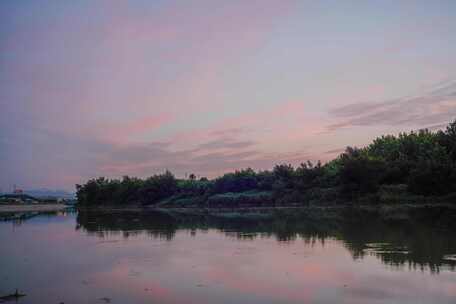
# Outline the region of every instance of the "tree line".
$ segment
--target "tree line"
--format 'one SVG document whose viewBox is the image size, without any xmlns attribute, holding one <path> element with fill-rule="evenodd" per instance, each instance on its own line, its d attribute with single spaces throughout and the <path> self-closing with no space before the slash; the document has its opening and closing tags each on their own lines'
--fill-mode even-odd
<svg viewBox="0 0 456 304">
<path fill-rule="evenodd" d="M 169 171 L 142 179 L 126 176 L 121 179 L 108 179 L 103 177 L 92 179 L 81 185 L 76 185 L 78 204 L 87 206 L 102 205 L 145 205 L 208 206 L 212 203 L 218 206 L 236 206 L 240 204 L 256 204 L 285 205 L 330 204 L 362 201 L 375 203 L 382 200 L 404 202 L 409 198 L 430 197 L 441 197 L 456 192 L 456 120 L 443 130 L 433 132 L 426 129 L 407 133 L 401 133 L 397 136 L 391 135 L 381 136 L 364 148 L 349 147 L 335 159 L 324 164 L 307 161 L 296 168 L 288 164 L 278 164 L 272 170 L 258 171 L 248 168 L 229 173 L 211 180 L 204 178 L 197 179 L 193 173 L 187 179 L 178 179 Z"/>
</svg>

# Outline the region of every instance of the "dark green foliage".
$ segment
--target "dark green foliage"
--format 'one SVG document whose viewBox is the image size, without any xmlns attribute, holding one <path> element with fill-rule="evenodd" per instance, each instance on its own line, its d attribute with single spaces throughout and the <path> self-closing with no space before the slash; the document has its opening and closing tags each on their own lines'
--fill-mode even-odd
<svg viewBox="0 0 456 304">
<path fill-rule="evenodd" d="M 169 196 L 173 195 L 177 190 L 177 181 L 172 173 L 167 170 L 164 174 L 156 175 L 152 176 L 145 180 L 143 185 L 139 191 L 139 199 L 142 204 L 152 204 L 156 203 L 160 200 Z"/>
<path fill-rule="evenodd" d="M 105 205 L 128 204 L 151 204 L 155 203 L 159 200 L 172 194 L 177 190 L 177 182 L 175 178 L 168 170 L 166 173 L 152 176 L 143 181 L 139 179 L 126 176 L 121 180 L 110 180 L 103 177 L 96 179 L 89 180 L 85 185 L 76 185 L 78 204 L 85 205 Z"/>
<path fill-rule="evenodd" d="M 274 181 L 272 185 L 272 189 L 274 193 L 275 198 L 276 202 L 279 198 L 282 198 L 289 195 L 293 188 L 294 184 L 294 180 L 295 174 L 294 169 L 291 165 L 287 164 L 281 164 L 275 166 L 272 172 L 274 179 Z"/>
<path fill-rule="evenodd" d="M 416 168 L 412 170 L 410 176 L 408 184 L 409 184 L 409 190 L 414 193 L 424 195 L 439 195 L 451 193 L 456 191 L 456 171 L 453 164 L 449 163 L 441 163 L 433 161 L 423 161 L 418 164 Z"/>
<path fill-rule="evenodd" d="M 85 184 L 76 186 L 79 205 L 91 206 L 107 204 L 120 205 L 158 204 L 160 206 L 182 206 L 216 207 L 257 206 L 272 205 L 272 206 L 328 204 L 332 205 L 347 202 L 405 203 L 411 200 L 422 200 L 427 196 L 442 196 L 449 197 L 456 192 L 456 120 L 443 131 L 431 132 L 427 130 L 383 136 L 376 139 L 367 147 L 360 149 L 350 147 L 336 159 L 325 164 L 306 162 L 295 168 L 288 164 L 278 164 L 271 170 L 257 172 L 249 168 L 225 174 L 213 180 L 204 177 L 198 180 L 195 174 L 190 174 L 188 179 L 178 180 L 168 171 L 163 174 L 155 175 L 143 180 L 126 176 L 121 180 L 110 180 L 105 178 L 91 179 Z"/>
<path fill-rule="evenodd" d="M 239 192 L 251 190 L 258 188 L 258 183 L 255 171 L 251 168 L 247 168 L 247 169 L 236 171 L 233 173 L 228 173 L 214 180 L 213 193 Z"/>
<path fill-rule="evenodd" d="M 340 156 L 341 166 L 340 173 L 340 181 L 343 193 L 351 197 L 376 192 L 385 174 L 386 168 L 385 161 L 370 157 L 364 151 L 354 148 L 347 147 L 346 152 Z"/>
<path fill-rule="evenodd" d="M 436 135 L 438 144 L 444 148 L 452 161 L 455 162 L 456 160 L 456 121 L 454 121 L 448 126 L 447 127 L 445 131 L 439 131 Z"/>
<path fill-rule="evenodd" d="M 208 198 L 208 206 L 211 207 L 229 207 L 227 208 L 236 207 L 264 206 L 270 206 L 272 201 L 272 196 L 270 192 L 264 192 L 250 191 L 252 192 L 232 193 L 226 193 L 213 195 Z"/>
<path fill-rule="evenodd" d="M 303 164 L 295 170 L 294 178 L 295 180 L 295 187 L 298 189 L 303 191 L 314 187 L 319 186 L 324 183 L 323 179 L 325 175 L 325 170 L 319 161 L 315 166 L 312 162 L 308 161 L 309 162 Z"/>
<path fill-rule="evenodd" d="M 280 183 L 284 185 L 284 187 L 289 188 L 287 187 L 292 187 L 295 172 L 293 167 L 289 164 L 279 164 L 281 165 L 276 165 L 273 170 L 273 174 L 275 179 L 275 183 Z"/>
<path fill-rule="evenodd" d="M 259 190 L 267 191 L 271 191 L 272 190 L 275 179 L 273 173 L 269 171 L 261 171 L 256 174 L 257 180 L 257 185 Z"/>
</svg>

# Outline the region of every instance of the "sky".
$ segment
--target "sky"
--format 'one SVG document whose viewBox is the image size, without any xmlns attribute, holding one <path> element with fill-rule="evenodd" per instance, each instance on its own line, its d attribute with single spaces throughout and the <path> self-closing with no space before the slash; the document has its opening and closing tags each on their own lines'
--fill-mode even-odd
<svg viewBox="0 0 456 304">
<path fill-rule="evenodd" d="M 179 178 L 191 173 L 212 178 L 233 170 L 248 167 L 258 170 L 269 169 L 278 163 L 298 164 L 307 160 L 327 161 L 335 157 L 347 146 L 364 146 L 377 136 L 424 128 L 439 129 L 456 117 L 456 1 L 296 1 L 292 0 L 230 1 L 204 0 L 198 1 L 106 0 L 94 1 L 2 0 L 0 6 L 0 189 L 9 192 L 14 184 L 24 189 L 41 188 L 74 190 L 74 185 L 98 176 L 118 178 L 124 175 L 144 177 L 170 170 Z"/>
</svg>

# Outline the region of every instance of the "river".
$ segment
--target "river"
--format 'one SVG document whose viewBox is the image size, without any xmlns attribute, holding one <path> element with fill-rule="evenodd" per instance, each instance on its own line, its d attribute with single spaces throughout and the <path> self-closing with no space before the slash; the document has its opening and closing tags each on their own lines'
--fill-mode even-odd
<svg viewBox="0 0 456 304">
<path fill-rule="evenodd" d="M 297 228 L 291 223 L 265 223 L 259 224 L 237 221 L 203 221 L 195 220 L 179 221 L 167 215 L 126 212 L 109 213 L 95 212 L 60 212 L 53 214 L 36 216 L 24 221 L 0 222 L 0 296 L 13 293 L 16 288 L 27 296 L 19 299 L 18 303 L 196 303 L 411 303 L 456 303 L 456 240 L 453 233 L 422 227 L 385 227 L 374 224 L 362 226 L 350 225 L 335 229 L 319 229 L 318 225 L 305 228 Z"/>
</svg>

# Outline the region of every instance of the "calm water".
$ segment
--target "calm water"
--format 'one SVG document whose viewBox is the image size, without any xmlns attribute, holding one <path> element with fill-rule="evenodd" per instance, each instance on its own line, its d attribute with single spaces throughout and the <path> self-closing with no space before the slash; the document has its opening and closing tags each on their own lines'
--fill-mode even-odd
<svg viewBox="0 0 456 304">
<path fill-rule="evenodd" d="M 170 217 L 157 214 L 120 213 L 112 214 L 88 212 L 80 214 L 63 214 L 38 216 L 20 223 L 0 222 L 1 257 L 0 262 L 0 295 L 11 293 L 16 288 L 27 294 L 19 303 L 261 303 L 456 303 L 456 241 L 450 234 L 421 227 L 384 227 L 377 225 L 342 227 L 337 230 L 298 226 L 292 223 L 261 224 L 190 220 L 178 221 Z"/>
</svg>

